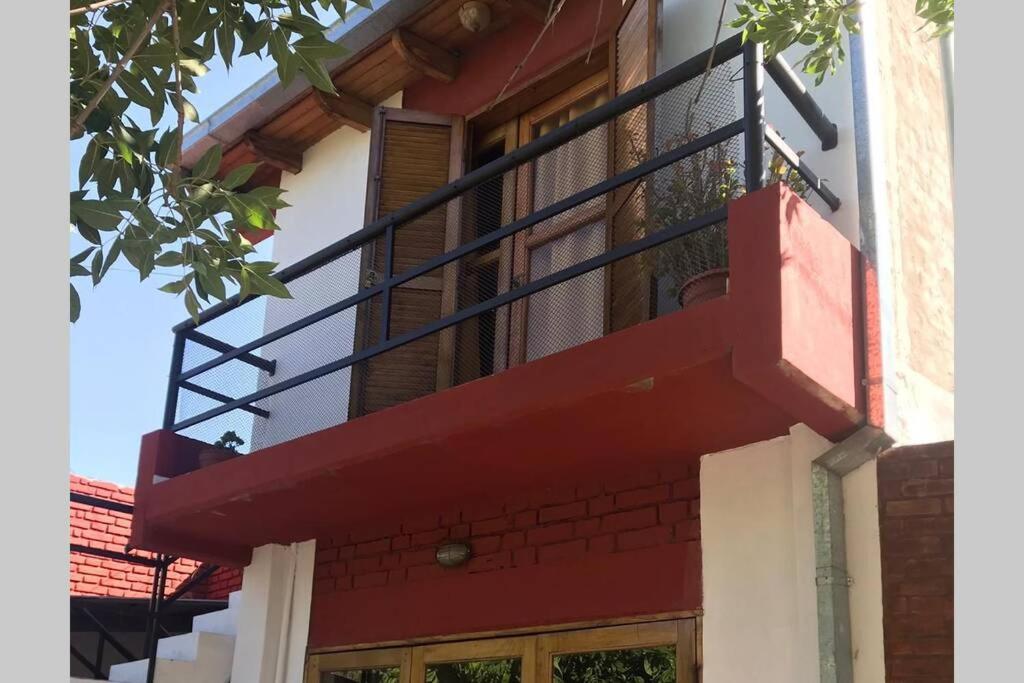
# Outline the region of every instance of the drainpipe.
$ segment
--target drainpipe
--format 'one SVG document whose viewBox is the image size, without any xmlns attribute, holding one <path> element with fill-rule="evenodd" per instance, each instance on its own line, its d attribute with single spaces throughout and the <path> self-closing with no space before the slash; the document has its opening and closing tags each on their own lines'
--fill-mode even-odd
<svg viewBox="0 0 1024 683">
<path fill-rule="evenodd" d="M 845 516 L 841 478 L 875 458 L 893 444 L 893 440 L 877 427 L 864 426 L 855 433 L 813 461 L 811 476 L 816 574 L 820 682 L 825 683 L 853 683 L 853 664 L 849 599 L 850 579 L 848 575 L 845 536 Z"/>
</svg>

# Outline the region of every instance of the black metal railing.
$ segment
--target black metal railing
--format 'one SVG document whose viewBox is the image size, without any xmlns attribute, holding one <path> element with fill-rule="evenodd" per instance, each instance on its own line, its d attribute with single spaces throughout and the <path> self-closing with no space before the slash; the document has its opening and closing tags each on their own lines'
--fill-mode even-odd
<svg viewBox="0 0 1024 683">
<path fill-rule="evenodd" d="M 726 189 L 723 201 L 698 203 L 655 225 L 655 211 L 646 208 L 625 240 L 608 238 L 603 248 L 580 248 L 542 274 L 491 273 L 473 298 L 449 293 L 453 300 L 435 318 L 397 327 L 394 321 L 398 289 L 456 269 L 460 286 L 476 275 L 466 275 L 481 254 L 497 253 L 518 237 L 558 221 L 573 223 L 598 203 L 605 207 L 647 202 L 679 181 L 690 190 L 688 175 L 697 159 L 716 151 L 712 164 L 731 166 L 733 156 L 742 156 L 743 179 L 736 192 L 759 190 L 770 177 L 766 151 L 787 165 L 787 178 L 797 178 L 829 208 L 838 210 L 839 200 L 765 119 L 764 78 L 766 71 L 827 150 L 837 146 L 836 129 L 781 57 L 765 65 L 761 45 L 744 44 L 737 35 L 677 66 L 389 214 L 277 273 L 293 292 L 294 300 L 228 299 L 174 328 L 175 339 L 163 426 L 210 442 L 225 427 L 250 430 L 253 450 L 359 416 L 354 397 L 337 395 L 360 383 L 366 393 L 366 374 L 374 361 L 411 345 L 474 324 L 474 340 L 484 328 L 490 344 L 484 359 L 448 386 L 530 360 L 529 352 L 515 360 L 510 329 L 523 324 L 516 304 L 555 292 L 569 292 L 569 285 L 605 289 L 592 276 L 619 267 L 711 228 L 724 230 L 728 201 L 735 193 Z M 500 189 L 523 168 L 585 158 L 587 153 L 613 155 L 615 174 L 581 188 L 562 178 L 558 188 L 542 187 L 551 200 L 518 218 L 507 210 L 508 193 Z M 407 226 L 443 211 L 461 214 L 460 244 L 397 266 L 396 243 Z M 637 121 L 637 111 L 645 119 L 643 139 L 631 154 L 601 146 L 591 131 Z M 306 427 L 294 425 L 269 437 L 264 426 L 279 413 L 273 397 L 302 390 Z M 464 226 L 482 216 L 467 209 L 489 205 L 504 216 L 485 229 Z M 665 298 L 653 281 L 651 311 Z M 742 97 L 741 114 L 737 119 L 734 95 Z M 619 169 L 620 156 L 634 161 Z M 325 382 L 346 372 L 343 382 Z M 743 85 L 738 94 L 735 88 L 737 74 Z"/>
</svg>

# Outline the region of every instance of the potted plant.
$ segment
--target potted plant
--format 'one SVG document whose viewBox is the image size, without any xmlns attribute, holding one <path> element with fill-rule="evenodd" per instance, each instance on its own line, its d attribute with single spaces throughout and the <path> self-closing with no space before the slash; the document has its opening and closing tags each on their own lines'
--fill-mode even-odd
<svg viewBox="0 0 1024 683">
<path fill-rule="evenodd" d="M 244 445 L 245 441 L 233 431 L 229 429 L 211 446 L 201 450 L 198 457 L 199 463 L 199 467 L 203 468 L 238 457 L 238 448 Z"/>
<path fill-rule="evenodd" d="M 682 223 L 709 213 L 743 194 L 742 167 L 731 157 L 728 143 L 719 143 L 694 154 L 669 167 L 670 177 L 653 179 L 648 185 L 649 198 L 648 218 L 641 226 L 642 231 L 657 230 Z M 652 273 L 661 281 L 666 282 L 669 294 L 677 299 L 682 309 L 727 294 L 729 273 L 727 229 L 724 221 L 673 240 L 647 252 Z M 774 153 L 768 164 L 768 184 L 784 180 L 800 197 L 805 197 L 810 189 L 779 153 Z M 668 147 L 673 148 L 696 139 L 698 135 L 692 131 L 669 138 Z"/>
</svg>

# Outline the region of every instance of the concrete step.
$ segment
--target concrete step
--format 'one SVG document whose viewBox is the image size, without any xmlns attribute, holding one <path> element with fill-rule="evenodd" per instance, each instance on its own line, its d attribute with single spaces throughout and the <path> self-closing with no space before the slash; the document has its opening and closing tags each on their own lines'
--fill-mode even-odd
<svg viewBox="0 0 1024 683">
<path fill-rule="evenodd" d="M 158 659 L 154 679 L 155 683 L 186 683 L 194 673 L 194 662 L 171 661 Z M 143 659 L 111 666 L 108 680 L 114 683 L 145 683 L 148 670 L 148 659 Z"/>
<path fill-rule="evenodd" d="M 238 610 L 234 608 L 229 608 L 199 615 L 193 618 L 192 623 L 192 631 L 201 632 L 221 634 L 231 636 L 237 635 L 237 628 Z"/>
<path fill-rule="evenodd" d="M 216 633 L 193 632 L 159 640 L 157 646 L 158 655 L 156 669 L 155 683 L 226 683 L 230 677 L 235 637 Z M 109 680 L 119 683 L 145 683 L 148 660 L 137 661 L 111 666 Z"/>
</svg>

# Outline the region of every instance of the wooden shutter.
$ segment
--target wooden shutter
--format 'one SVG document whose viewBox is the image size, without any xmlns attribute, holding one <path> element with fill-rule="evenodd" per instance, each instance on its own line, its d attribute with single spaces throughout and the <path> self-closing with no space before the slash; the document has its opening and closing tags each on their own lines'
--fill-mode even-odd
<svg viewBox="0 0 1024 683">
<path fill-rule="evenodd" d="M 366 219 L 370 223 L 447 184 L 461 175 L 464 123 L 460 117 L 381 107 L 376 110 L 371 133 Z M 451 385 L 453 328 L 447 329 L 367 360 L 353 369 L 349 416 L 355 417 L 421 397 Z M 417 329 L 454 312 L 456 264 L 450 264 L 440 273 L 429 273 L 393 289 L 389 333 L 392 338 Z M 452 201 L 395 228 L 394 274 L 401 273 L 455 247 L 458 240 L 458 201 Z M 380 341 L 382 302 L 379 295 L 361 307 L 357 315 L 356 346 L 362 349 Z M 363 252 L 361 280 L 364 284 L 386 278 L 384 238 Z"/>
<path fill-rule="evenodd" d="M 619 95 L 649 80 L 655 74 L 655 49 L 658 0 L 624 0 L 618 24 L 610 42 L 609 81 L 612 96 Z M 652 273 L 644 253 L 612 263 L 606 278 L 608 293 L 608 325 L 611 331 L 619 330 L 650 318 L 654 298 Z M 649 158 L 653 147 L 653 102 L 619 116 L 609 128 L 609 173 L 613 175 L 626 170 Z M 616 191 L 609 202 L 608 221 L 611 245 L 615 246 L 635 240 L 642 235 L 647 212 L 647 194 L 643 178 Z"/>
</svg>

